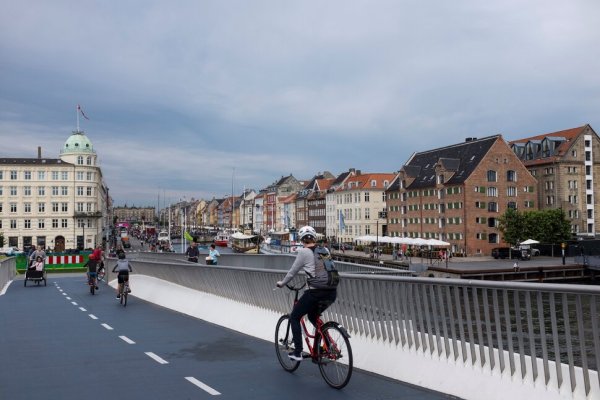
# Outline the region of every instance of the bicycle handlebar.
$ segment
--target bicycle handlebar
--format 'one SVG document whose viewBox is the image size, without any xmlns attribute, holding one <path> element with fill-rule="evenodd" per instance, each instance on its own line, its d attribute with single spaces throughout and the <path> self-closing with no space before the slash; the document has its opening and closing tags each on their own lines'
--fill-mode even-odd
<svg viewBox="0 0 600 400">
<path fill-rule="evenodd" d="M 302 286 L 296 287 L 295 287 L 289 284 L 284 285 L 289 289 L 293 291 L 299 291 L 306 286 L 306 282 L 301 285 Z"/>
</svg>

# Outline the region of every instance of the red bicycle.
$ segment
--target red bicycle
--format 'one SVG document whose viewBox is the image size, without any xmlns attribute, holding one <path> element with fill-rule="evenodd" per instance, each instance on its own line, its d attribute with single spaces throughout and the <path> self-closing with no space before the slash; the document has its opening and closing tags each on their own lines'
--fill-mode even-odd
<svg viewBox="0 0 600 400">
<path fill-rule="evenodd" d="M 309 353 L 303 353 L 303 358 L 310 358 L 319 366 L 320 372 L 327 384 L 334 388 L 339 389 L 345 387 L 351 378 L 353 366 L 353 357 L 349 339 L 350 337 L 345 328 L 335 321 L 323 322 L 319 314 L 313 335 L 308 331 L 304 317 L 301 321 L 301 326 Z M 295 371 L 299 366 L 301 362 L 290 359 L 288 354 L 294 350 L 289 314 L 284 314 L 277 322 L 275 333 L 275 346 L 278 359 L 283 368 L 289 372 Z M 285 286 L 295 292 L 294 305 L 298 302 L 299 292 L 306 284 L 299 287 Z"/>
</svg>

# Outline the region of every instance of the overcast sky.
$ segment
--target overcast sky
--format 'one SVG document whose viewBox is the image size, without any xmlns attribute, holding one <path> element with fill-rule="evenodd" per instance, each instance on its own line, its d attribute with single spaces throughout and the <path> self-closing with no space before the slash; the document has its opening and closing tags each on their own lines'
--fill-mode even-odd
<svg viewBox="0 0 600 400">
<path fill-rule="evenodd" d="M 249 188 L 259 189 L 291 173 L 300 180 L 325 170 L 338 174 L 352 167 L 368 172 L 391 172 L 399 170 L 412 153 L 462 142 L 467 137 L 483 137 L 500 133 L 508 140 L 590 124 L 600 133 L 600 2 L 596 0 L 463 1 L 391 0 L 268 1 L 226 0 L 128 1 L 0 0 L 0 157 L 35 157 L 41 145 L 44 157 L 57 157 L 66 139 L 76 127 L 76 107 L 79 103 L 90 120 L 81 120 L 81 127 L 95 146 L 109 191 L 118 205 L 156 205 L 158 196 L 173 202 L 184 196 L 211 199 Z"/>
</svg>

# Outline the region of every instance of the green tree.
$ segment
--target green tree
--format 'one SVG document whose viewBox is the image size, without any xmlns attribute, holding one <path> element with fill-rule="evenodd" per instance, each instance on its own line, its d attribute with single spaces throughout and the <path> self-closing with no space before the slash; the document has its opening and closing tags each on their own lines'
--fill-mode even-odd
<svg viewBox="0 0 600 400">
<path fill-rule="evenodd" d="M 534 239 L 544 243 L 558 243 L 569 239 L 570 235 L 570 226 L 562 209 L 550 209 L 535 211 L 530 211 L 523 213 L 513 209 L 508 209 L 499 219 L 499 224 L 498 228 L 502 234 L 504 241 L 512 245 L 516 245 L 520 242 L 527 239 Z"/>
<path fill-rule="evenodd" d="M 512 245 L 515 245 L 522 241 L 525 233 L 525 219 L 524 215 L 515 209 L 509 208 L 499 219 L 498 229 L 502 234 L 504 241 Z"/>
</svg>

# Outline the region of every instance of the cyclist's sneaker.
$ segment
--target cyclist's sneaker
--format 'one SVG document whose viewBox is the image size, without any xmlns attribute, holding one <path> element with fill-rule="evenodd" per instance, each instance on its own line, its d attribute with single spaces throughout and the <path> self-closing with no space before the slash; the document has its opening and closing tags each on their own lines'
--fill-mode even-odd
<svg viewBox="0 0 600 400">
<path fill-rule="evenodd" d="M 97 286 L 95 286 L 95 290 L 98 290 L 100 288 Z"/>
<path fill-rule="evenodd" d="M 131 293 L 131 289 L 128 288 L 127 291 L 127 293 Z"/>
<path fill-rule="evenodd" d="M 120 294 L 116 296 L 116 299 L 120 299 Z"/>
<path fill-rule="evenodd" d="M 297 361 L 302 361 L 303 359 L 302 355 L 301 353 L 291 352 L 292 353 L 288 353 L 288 357 L 292 360 Z"/>
</svg>

